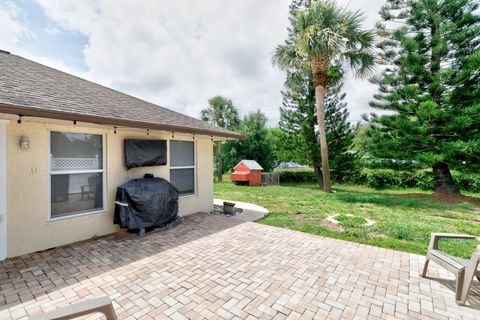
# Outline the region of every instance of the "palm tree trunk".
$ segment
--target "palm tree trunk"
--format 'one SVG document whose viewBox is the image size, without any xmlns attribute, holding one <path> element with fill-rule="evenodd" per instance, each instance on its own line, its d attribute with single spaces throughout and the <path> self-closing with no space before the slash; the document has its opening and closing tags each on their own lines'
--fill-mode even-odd
<svg viewBox="0 0 480 320">
<path fill-rule="evenodd" d="M 323 188 L 325 192 L 332 192 L 330 178 L 329 160 L 328 147 L 326 135 L 325 117 L 324 98 L 325 100 L 326 87 L 328 83 L 328 79 L 327 75 L 329 63 L 328 58 L 324 57 L 314 58 L 311 65 L 313 76 L 313 84 L 315 88 L 316 100 L 316 108 L 319 131 L 323 178 Z"/>
<path fill-rule="evenodd" d="M 218 181 L 220 182 L 222 181 L 223 173 L 222 154 L 222 142 L 220 141 L 217 146 L 217 173 Z"/>
</svg>

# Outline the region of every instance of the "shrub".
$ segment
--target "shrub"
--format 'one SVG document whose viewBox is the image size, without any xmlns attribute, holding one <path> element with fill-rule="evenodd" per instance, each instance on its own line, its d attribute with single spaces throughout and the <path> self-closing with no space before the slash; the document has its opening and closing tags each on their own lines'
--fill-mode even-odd
<svg viewBox="0 0 480 320">
<path fill-rule="evenodd" d="M 480 174 L 464 173 L 456 171 L 452 171 L 452 175 L 457 185 L 461 190 L 475 192 L 480 192 Z"/>
<path fill-rule="evenodd" d="M 431 169 L 425 169 L 413 171 L 405 171 L 389 169 L 374 169 L 366 168 L 356 173 L 352 174 L 347 181 L 351 183 L 367 185 L 367 186 L 378 189 L 397 188 L 418 188 L 424 190 L 431 191 L 434 189 L 433 182 L 433 174 Z M 315 173 L 310 169 L 295 170 L 278 170 L 281 183 L 316 183 Z M 452 171 L 452 175 L 458 187 L 463 191 L 476 192 L 480 192 L 480 174 L 468 173 L 457 171 Z"/>
<path fill-rule="evenodd" d="M 281 170 L 280 172 L 279 170 L 280 178 L 280 183 L 286 182 L 287 183 L 316 183 L 316 179 L 315 174 L 312 170 Z"/>
<path fill-rule="evenodd" d="M 433 175 L 432 171 L 427 169 L 414 171 L 398 171 L 391 169 L 363 169 L 361 175 L 362 177 L 358 179 L 357 183 L 365 183 L 370 187 L 378 189 L 412 187 L 424 190 L 434 190 L 433 179 Z M 467 173 L 456 171 L 452 171 L 452 175 L 459 189 L 463 191 L 480 192 L 480 175 L 478 174 Z"/>
<path fill-rule="evenodd" d="M 366 182 L 368 186 L 379 189 L 390 188 L 410 187 L 414 185 L 412 178 L 408 171 L 396 171 L 392 169 L 365 169 Z"/>
<path fill-rule="evenodd" d="M 415 186 L 420 189 L 425 190 L 433 190 L 433 172 L 430 170 L 419 170 L 415 172 L 414 171 L 414 176 Z"/>
</svg>

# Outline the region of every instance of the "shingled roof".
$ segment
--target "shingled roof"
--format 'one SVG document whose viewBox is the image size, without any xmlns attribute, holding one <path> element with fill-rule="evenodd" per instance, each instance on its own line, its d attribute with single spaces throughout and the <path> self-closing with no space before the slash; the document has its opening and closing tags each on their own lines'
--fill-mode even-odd
<svg viewBox="0 0 480 320">
<path fill-rule="evenodd" d="M 240 134 L 215 126 L 194 118 L 148 102 L 66 73 L 0 50 L 0 113 L 15 114 L 26 116 L 94 123 L 103 125 L 122 126 L 138 128 L 200 134 L 233 138 L 243 138 Z"/>
</svg>

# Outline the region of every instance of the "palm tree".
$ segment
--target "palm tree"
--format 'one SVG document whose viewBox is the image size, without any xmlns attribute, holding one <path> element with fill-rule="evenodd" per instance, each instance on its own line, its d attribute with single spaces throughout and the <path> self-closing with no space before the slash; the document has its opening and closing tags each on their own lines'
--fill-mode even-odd
<svg viewBox="0 0 480 320">
<path fill-rule="evenodd" d="M 362 29 L 361 23 L 364 15 L 359 11 L 352 12 L 343 7 L 339 7 L 335 2 L 327 0 L 319 0 L 312 3 L 305 8 L 294 11 L 292 19 L 289 39 L 275 49 L 272 60 L 273 64 L 287 71 L 306 69 L 311 71 L 313 76 L 313 84 L 315 88 L 317 116 L 321 149 L 324 192 L 331 192 L 327 139 L 326 138 L 324 101 L 326 89 L 334 77 L 342 74 L 342 67 L 348 67 L 358 76 L 366 76 L 371 75 L 375 62 L 373 41 L 374 35 L 372 31 Z"/>
<path fill-rule="evenodd" d="M 238 128 L 240 121 L 237 110 L 230 99 L 225 98 L 221 96 L 216 96 L 208 100 L 209 106 L 201 111 L 201 118 L 202 120 L 210 123 L 230 130 L 234 130 Z M 222 175 L 223 171 L 222 166 L 222 143 L 220 140 L 217 144 L 217 176 L 219 181 L 222 181 Z"/>
</svg>

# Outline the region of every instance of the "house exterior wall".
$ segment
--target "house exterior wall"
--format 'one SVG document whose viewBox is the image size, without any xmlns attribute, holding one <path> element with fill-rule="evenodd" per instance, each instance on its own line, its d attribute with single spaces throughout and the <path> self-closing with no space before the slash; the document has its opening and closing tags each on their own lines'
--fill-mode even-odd
<svg viewBox="0 0 480 320">
<path fill-rule="evenodd" d="M 127 138 L 147 139 L 145 132 L 136 130 L 120 128 L 115 135 L 112 129 L 53 124 L 24 121 L 19 128 L 12 120 L 7 127 L 7 213 L 8 257 L 16 256 L 116 232 L 119 226 L 113 225 L 114 203 L 117 186 L 133 178 L 141 178 L 146 173 L 152 173 L 156 176 L 169 179 L 169 160 L 166 166 L 135 168 L 127 171 L 124 162 L 123 140 Z M 106 194 L 104 208 L 101 212 L 79 216 L 73 216 L 55 220 L 49 220 L 49 208 L 50 196 L 49 183 L 50 179 L 49 168 L 50 131 L 61 131 L 100 134 L 104 135 L 105 174 L 106 184 L 104 189 Z M 210 212 L 213 208 L 213 144 L 210 137 L 197 136 L 195 140 L 196 160 L 196 195 L 179 198 L 179 213 L 183 216 L 197 212 Z M 148 138 L 170 140 L 172 133 L 151 132 Z M 27 137 L 30 141 L 30 149 L 20 149 L 19 142 L 22 137 Z M 192 141 L 192 135 L 182 135 L 175 132 L 175 140 L 185 140 Z"/>
</svg>

